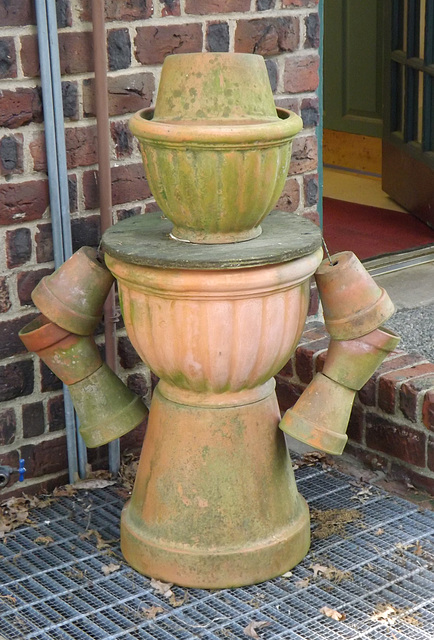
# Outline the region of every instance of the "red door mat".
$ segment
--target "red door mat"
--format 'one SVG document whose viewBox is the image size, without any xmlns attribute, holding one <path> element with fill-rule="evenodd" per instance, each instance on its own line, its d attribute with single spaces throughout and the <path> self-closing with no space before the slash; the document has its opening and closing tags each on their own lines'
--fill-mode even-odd
<svg viewBox="0 0 434 640">
<path fill-rule="evenodd" d="M 410 214 L 389 210 L 328 198 L 323 198 L 323 234 L 330 253 L 346 250 L 353 251 L 359 259 L 366 259 L 381 255 L 405 251 L 434 244 L 434 231 L 414 216 Z"/>
</svg>

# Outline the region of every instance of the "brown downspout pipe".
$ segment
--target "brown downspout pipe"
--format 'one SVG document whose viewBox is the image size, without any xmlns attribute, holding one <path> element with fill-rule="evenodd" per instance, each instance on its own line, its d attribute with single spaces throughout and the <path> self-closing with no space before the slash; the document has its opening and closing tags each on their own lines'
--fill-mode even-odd
<svg viewBox="0 0 434 640">
<path fill-rule="evenodd" d="M 107 56 L 105 18 L 105 5 L 104 0 L 92 0 L 93 48 L 95 79 L 95 93 L 97 128 L 98 176 L 100 207 L 101 234 L 112 225 L 112 204 L 110 158 L 110 141 L 107 72 Z M 115 373 L 117 368 L 116 357 L 116 325 L 115 302 L 115 290 L 113 286 L 106 300 L 104 308 L 105 340 L 105 350 L 106 362 Z M 117 474 L 119 467 L 119 440 L 109 444 L 109 468 L 112 474 Z"/>
</svg>

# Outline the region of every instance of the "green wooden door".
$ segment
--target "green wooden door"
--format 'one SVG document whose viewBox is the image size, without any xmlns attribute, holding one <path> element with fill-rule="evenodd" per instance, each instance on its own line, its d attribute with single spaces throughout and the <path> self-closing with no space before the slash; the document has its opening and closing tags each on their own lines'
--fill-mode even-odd
<svg viewBox="0 0 434 640">
<path fill-rule="evenodd" d="M 386 72 L 385 79 L 385 97 L 383 149 L 383 188 L 393 199 L 434 228 L 434 0 L 386 0 L 385 33 L 387 37 L 385 45 Z"/>
<path fill-rule="evenodd" d="M 369 136 L 382 137 L 383 34 L 383 0 L 324 0 L 324 128 Z"/>
</svg>

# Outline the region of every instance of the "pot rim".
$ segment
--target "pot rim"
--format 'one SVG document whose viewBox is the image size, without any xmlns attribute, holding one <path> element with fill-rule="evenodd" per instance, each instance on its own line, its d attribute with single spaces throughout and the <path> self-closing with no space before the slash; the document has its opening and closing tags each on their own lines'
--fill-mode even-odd
<svg viewBox="0 0 434 640">
<path fill-rule="evenodd" d="M 38 352 L 59 342 L 71 334 L 71 333 L 53 322 L 43 314 L 40 314 L 29 323 L 24 326 L 18 333 L 21 340 L 29 351 L 34 352 Z"/>
<path fill-rule="evenodd" d="M 129 125 L 131 132 L 142 142 L 147 144 L 158 143 L 163 143 L 168 146 L 176 146 L 180 145 L 197 146 L 205 144 L 219 144 L 241 148 L 255 143 L 256 147 L 288 142 L 302 129 L 303 125 L 301 117 L 289 110 L 277 107 L 277 118 L 265 118 L 257 120 L 251 118 L 231 120 L 207 121 L 180 121 L 153 120 L 154 108 L 150 107 L 139 111 L 130 118 Z"/>
</svg>

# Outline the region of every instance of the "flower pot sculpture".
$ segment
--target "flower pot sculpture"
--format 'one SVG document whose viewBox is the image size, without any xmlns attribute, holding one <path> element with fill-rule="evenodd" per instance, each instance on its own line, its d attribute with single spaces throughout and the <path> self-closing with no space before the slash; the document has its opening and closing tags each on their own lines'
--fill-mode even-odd
<svg viewBox="0 0 434 640">
<path fill-rule="evenodd" d="M 288 171 L 292 139 L 301 127 L 301 118 L 288 111 L 275 108 L 263 58 L 251 54 L 209 54 L 170 55 L 164 62 L 155 110 L 142 110 L 130 120 L 131 131 L 138 137 L 149 185 L 162 211 L 125 219 L 105 232 L 102 242 L 108 267 L 117 280 L 125 327 L 135 349 L 160 380 L 153 395 L 146 434 L 133 492 L 121 516 L 121 548 L 128 563 L 147 576 L 189 587 L 220 588 L 252 584 L 285 573 L 306 555 L 310 542 L 308 506 L 298 492 L 282 431 L 273 378 L 292 354 L 301 335 L 308 308 L 309 280 L 322 260 L 320 229 L 301 216 L 271 210 L 279 196 Z M 355 391 L 344 388 L 338 381 L 322 377 L 352 398 Z M 334 415 L 343 413 L 339 404 Z"/>
</svg>

